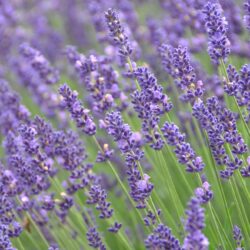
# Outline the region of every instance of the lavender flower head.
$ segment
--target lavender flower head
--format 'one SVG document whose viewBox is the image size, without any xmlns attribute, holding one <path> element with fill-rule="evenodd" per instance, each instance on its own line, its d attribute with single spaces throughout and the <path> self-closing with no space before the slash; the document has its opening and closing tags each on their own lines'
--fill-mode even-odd
<svg viewBox="0 0 250 250">
<path fill-rule="evenodd" d="M 36 72 L 37 72 L 41 79 L 43 79 L 46 84 L 53 84 L 59 81 L 59 72 L 51 66 L 49 62 L 41 53 L 41 52 L 29 46 L 29 45 L 25 43 L 21 45 L 20 46 L 20 53 L 25 57 L 27 61 Z"/>
<path fill-rule="evenodd" d="M 230 52 L 230 41 L 229 41 L 227 36 L 228 24 L 224 16 L 223 17 L 223 12 L 222 8 L 219 3 L 214 3 L 208 2 L 203 9 L 204 17 L 206 31 L 208 35 L 208 52 L 210 56 L 212 61 L 216 64 L 218 64 L 220 59 L 221 60 L 226 60 Z"/>
<path fill-rule="evenodd" d="M 245 1 L 244 6 L 245 15 L 244 18 L 244 22 L 246 27 L 250 32 L 250 0 L 246 0 L 248 1 Z"/>
<path fill-rule="evenodd" d="M 106 248 L 102 241 L 100 236 L 96 228 L 95 227 L 91 227 L 88 229 L 87 236 L 89 246 L 94 247 L 92 248 L 96 248 L 100 250 L 105 250 Z"/>
<path fill-rule="evenodd" d="M 117 13 L 116 11 L 110 8 L 105 12 L 105 16 L 106 20 L 110 33 L 110 35 L 113 39 L 115 43 L 119 48 L 119 54 L 124 57 L 125 57 L 129 56 L 132 52 L 132 50 L 131 46 L 128 41 L 128 38 L 124 31 L 124 29 L 121 24 Z"/>
<path fill-rule="evenodd" d="M 166 226 L 162 224 L 159 224 L 154 230 L 152 234 L 151 233 L 145 241 L 145 243 L 146 249 L 153 250 L 157 249 L 182 250 L 182 248 L 178 239 L 175 238 L 172 234 L 171 230 Z"/>
<path fill-rule="evenodd" d="M 142 119 L 142 131 L 146 139 L 146 142 L 149 143 L 152 148 L 156 150 L 160 150 L 163 147 L 164 143 L 160 136 L 158 132 L 158 124 L 160 121 L 160 117 L 171 110 L 173 106 L 172 103 L 167 95 L 163 93 L 163 87 L 158 84 L 155 76 L 151 73 L 147 67 L 139 67 L 134 71 L 134 75 L 138 82 L 140 86 L 140 90 L 136 90 L 132 95 L 132 101 L 134 108 L 137 113 L 139 118 Z"/>
<path fill-rule="evenodd" d="M 192 249 L 207 250 L 209 245 L 209 241 L 208 240 L 202 232 L 205 226 L 205 217 L 204 210 L 201 206 L 200 201 L 197 197 L 192 197 L 188 204 L 188 207 L 186 211 L 186 216 L 187 216 L 185 224 L 185 230 L 187 234 L 184 240 L 184 243 L 183 248 L 186 249 Z"/>
<path fill-rule="evenodd" d="M 140 147 L 139 143 L 134 139 L 134 135 L 131 130 L 129 125 L 124 123 L 122 118 L 120 112 L 111 112 L 106 115 L 105 121 L 102 121 L 102 126 L 107 130 L 108 134 L 112 136 L 116 142 L 123 155 L 125 156 L 126 166 L 127 167 L 126 172 L 130 189 L 130 194 L 133 199 L 137 204 L 137 208 L 145 208 L 146 204 L 145 203 L 147 199 L 150 195 L 152 191 L 154 186 L 149 180 L 149 176 L 145 174 L 142 177 L 139 168 L 139 162 L 143 157 L 144 154 Z"/>
<path fill-rule="evenodd" d="M 96 126 L 89 114 L 89 110 L 85 109 L 82 104 L 78 99 L 78 95 L 77 91 L 73 91 L 65 84 L 59 88 L 59 92 L 62 96 L 64 101 L 63 104 L 69 111 L 72 117 L 76 123 L 77 127 L 81 129 L 82 131 L 88 135 L 94 135 L 96 132 Z"/>
<path fill-rule="evenodd" d="M 243 238 L 241 230 L 237 225 L 234 225 L 233 230 L 233 237 L 236 243 L 237 247 L 237 249 L 235 250 L 242 250 L 245 248 L 241 248 L 241 243 Z"/>
<path fill-rule="evenodd" d="M 181 133 L 178 127 L 173 123 L 165 122 L 161 130 L 169 145 L 171 146 L 175 146 L 175 150 L 174 151 L 178 159 L 179 163 L 186 165 L 186 171 L 191 173 L 196 172 L 201 172 L 203 169 L 205 165 L 203 162 L 202 158 L 200 156 L 196 156 L 195 152 L 189 143 L 185 142 L 185 135 Z"/>
</svg>

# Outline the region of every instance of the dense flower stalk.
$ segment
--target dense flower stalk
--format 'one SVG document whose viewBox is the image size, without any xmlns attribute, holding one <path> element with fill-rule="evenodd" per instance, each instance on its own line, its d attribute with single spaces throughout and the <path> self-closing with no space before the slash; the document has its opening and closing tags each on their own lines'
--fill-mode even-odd
<svg viewBox="0 0 250 250">
<path fill-rule="evenodd" d="M 210 56 L 212 61 L 216 64 L 218 64 L 220 59 L 222 60 L 226 60 L 230 52 L 230 42 L 227 37 L 228 24 L 224 16 L 223 17 L 223 12 L 222 8 L 219 3 L 214 3 L 208 2 L 205 6 L 203 10 L 204 15 L 204 19 L 207 35 L 208 33 L 208 52 Z"/>
<path fill-rule="evenodd" d="M 187 210 L 186 211 L 186 215 L 187 217 L 185 223 L 185 230 L 187 234 L 184 240 L 184 243 L 183 248 L 186 249 L 194 249 L 207 250 L 209 245 L 209 242 L 205 235 L 202 232 L 205 226 L 205 218 L 204 209 L 202 208 L 201 207 L 199 199 L 195 197 L 192 197 L 188 204 Z"/>
<path fill-rule="evenodd" d="M 198 80 L 193 66 L 192 65 L 187 49 L 187 48 L 179 45 L 176 49 L 171 46 L 166 44 L 163 44 L 158 48 L 162 63 L 167 73 L 171 75 L 177 87 L 181 89 L 184 93 L 180 97 L 182 101 L 194 103 L 195 98 L 199 98 L 203 95 L 204 89 L 202 81 Z"/>
<path fill-rule="evenodd" d="M 207 106 L 200 100 L 196 102 L 193 108 L 193 114 L 200 123 L 202 127 L 206 130 L 208 136 L 209 142 L 210 147 L 214 157 L 218 165 L 225 165 L 227 168 L 224 170 L 220 171 L 221 177 L 228 178 L 232 175 L 234 171 L 241 167 L 243 161 L 236 155 L 242 155 L 247 151 L 247 147 L 242 137 L 239 133 L 236 126 L 236 119 L 234 115 L 231 111 L 220 105 L 217 97 L 212 97 L 207 100 Z M 227 154 L 226 149 L 226 144 L 231 145 L 231 150 L 233 154 L 233 158 Z"/>
<path fill-rule="evenodd" d="M 72 91 L 65 83 L 64 85 L 60 87 L 59 92 L 62 96 L 64 101 L 63 104 L 69 111 L 72 117 L 76 123 L 77 127 L 82 130 L 82 131 L 88 135 L 94 135 L 96 132 L 96 126 L 89 114 L 89 110 L 85 109 L 82 104 L 78 99 L 78 95 L 77 91 Z"/>
<path fill-rule="evenodd" d="M 8 82 L 3 79 L 0 79 L 0 130 L 3 134 L 7 134 L 8 131 L 17 129 L 17 126 L 18 128 L 20 122 L 27 122 L 29 119 L 30 113 L 25 106 L 20 103 L 20 99 L 17 93 L 13 92 L 10 88 Z"/>
<path fill-rule="evenodd" d="M 115 43 L 119 49 L 119 54 L 124 57 L 130 56 L 132 52 L 132 48 L 130 44 L 129 43 L 128 38 L 120 22 L 118 15 L 116 11 L 112 9 L 108 9 L 105 13 L 106 22 L 108 26 L 110 33 L 110 35 L 113 39 Z"/>
<path fill-rule="evenodd" d="M 143 158 L 144 152 L 140 149 L 140 145 L 134 138 L 134 134 L 131 130 L 128 124 L 125 124 L 122 119 L 120 112 L 112 112 L 108 113 L 102 126 L 106 129 L 109 134 L 113 137 L 122 153 L 125 157 L 126 165 L 127 169 L 126 173 L 130 188 L 130 194 L 133 199 L 137 204 L 137 208 L 145 208 L 147 199 L 150 195 L 153 189 L 153 184 L 149 180 L 149 176 L 145 174 L 142 177 L 139 168 L 139 161 Z"/>
<path fill-rule="evenodd" d="M 246 107 L 243 111 L 244 118 L 246 122 L 249 122 L 250 116 L 250 100 L 249 96 L 250 92 L 250 67 L 247 63 L 241 67 L 241 68 L 239 72 L 236 70 L 234 66 L 230 65 L 228 66 L 227 71 L 228 77 L 228 81 L 225 81 L 224 86 L 224 88 L 227 94 L 236 98 L 237 102 L 240 107 Z"/>
<path fill-rule="evenodd" d="M 245 15 L 244 18 L 245 25 L 248 30 L 250 30 L 250 1 L 248 0 L 246 0 L 244 4 Z"/>
<path fill-rule="evenodd" d="M 237 250 L 242 250 L 245 248 L 241 248 L 241 243 L 243 239 L 242 233 L 240 228 L 236 225 L 234 225 L 233 232 L 233 237 L 235 241 L 237 246 Z"/>
<path fill-rule="evenodd" d="M 20 47 L 20 52 L 26 59 L 31 66 L 37 73 L 43 81 L 47 84 L 53 84 L 59 81 L 59 73 L 56 69 L 52 68 L 49 62 L 41 53 L 41 52 L 31 47 L 27 44 L 22 44 Z"/>
<path fill-rule="evenodd" d="M 79 84 L 85 88 L 91 94 L 91 98 L 90 102 L 93 107 L 93 111 L 97 112 L 99 115 L 114 107 L 115 108 L 122 110 L 127 106 L 126 101 L 125 103 L 126 98 L 123 92 L 119 89 L 118 84 L 118 79 L 119 75 L 117 71 L 112 67 L 110 59 L 105 56 L 99 55 L 93 55 L 85 56 L 77 52 L 76 48 L 72 46 L 67 46 L 65 52 L 69 61 L 73 66 L 79 77 Z M 118 104 L 114 101 L 118 99 L 122 103 Z"/>
<path fill-rule="evenodd" d="M 182 248 L 178 239 L 175 238 L 172 234 L 171 230 L 166 226 L 162 224 L 159 224 L 154 230 L 152 234 L 151 233 L 145 241 L 145 244 L 146 248 L 151 250 L 158 249 L 167 249 L 178 250 L 182 250 Z"/>
<path fill-rule="evenodd" d="M 142 119 L 142 131 L 146 139 L 146 142 L 149 143 L 152 148 L 156 150 L 160 150 L 163 147 L 164 143 L 159 134 L 158 129 L 158 125 L 160 121 L 160 117 L 170 111 L 173 106 L 167 95 L 163 93 L 163 87 L 157 84 L 157 80 L 153 74 L 145 67 L 138 67 L 134 72 L 135 77 L 140 85 L 140 90 L 136 90 L 132 95 L 132 101 L 134 108 L 137 113 L 139 118 Z"/>
<path fill-rule="evenodd" d="M 166 139 L 168 144 L 175 147 L 174 151 L 179 162 L 180 163 L 186 165 L 186 171 L 189 172 L 201 172 L 203 169 L 205 165 L 203 162 L 202 158 L 200 156 L 196 156 L 195 151 L 194 151 L 189 143 L 185 142 L 185 135 L 181 133 L 178 127 L 173 123 L 165 122 L 165 123 L 161 129 Z"/>
<path fill-rule="evenodd" d="M 87 201 L 88 204 L 96 204 L 96 209 L 100 211 L 100 213 L 99 217 L 102 219 L 111 217 L 113 213 L 113 209 L 110 208 L 110 203 L 106 201 L 107 195 L 107 194 L 104 189 L 102 189 L 100 185 L 92 185 L 89 191 L 89 197 Z"/>
<path fill-rule="evenodd" d="M 102 241 L 100 236 L 96 228 L 95 227 L 91 227 L 88 229 L 87 236 L 89 246 L 102 250 L 105 250 L 106 248 Z"/>
</svg>

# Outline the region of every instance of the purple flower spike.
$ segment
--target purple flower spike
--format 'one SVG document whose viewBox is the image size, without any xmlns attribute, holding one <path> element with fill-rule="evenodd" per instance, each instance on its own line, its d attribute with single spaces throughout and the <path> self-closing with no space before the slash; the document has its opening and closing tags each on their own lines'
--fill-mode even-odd
<svg viewBox="0 0 250 250">
<path fill-rule="evenodd" d="M 8 235 L 8 229 L 7 229 L 8 227 L 2 224 L 1 226 L 0 224 L 0 249 L 16 250 L 16 248 L 14 248 L 13 249 L 12 244 Z"/>
<path fill-rule="evenodd" d="M 146 139 L 146 142 L 150 143 L 150 145 L 153 149 L 158 150 L 162 149 L 164 143 L 158 131 L 158 124 L 160 120 L 160 117 L 171 110 L 173 106 L 167 95 L 163 93 L 163 89 L 162 86 L 158 85 L 156 77 L 151 73 L 147 67 L 138 67 L 134 72 L 135 77 L 139 84 L 141 89 L 135 91 L 132 95 L 132 101 L 134 108 L 137 113 L 139 118 L 142 119 L 142 131 Z"/>
<path fill-rule="evenodd" d="M 106 250 L 106 248 L 104 244 L 103 244 L 100 236 L 96 228 L 92 227 L 91 226 L 88 230 L 87 235 L 88 242 L 89 246 L 90 246 L 94 248 L 98 248 L 100 250 Z"/>
<path fill-rule="evenodd" d="M 41 52 L 31 47 L 27 44 L 25 43 L 20 46 L 20 52 L 27 60 L 31 66 L 38 74 L 43 81 L 47 84 L 53 84 L 59 81 L 59 72 L 51 67 L 50 63 L 49 62 L 41 53 Z"/>
<path fill-rule="evenodd" d="M 245 15 L 244 18 L 244 22 L 246 27 L 250 32 L 250 0 L 246 0 L 248 1 L 245 1 L 244 6 Z"/>
<path fill-rule="evenodd" d="M 164 68 L 168 74 L 170 74 L 173 78 L 176 85 L 179 88 L 184 92 L 180 97 L 181 101 L 189 102 L 193 103 L 194 100 L 202 96 L 204 91 L 204 88 L 201 80 L 197 80 L 197 77 L 194 68 L 191 63 L 191 60 L 187 48 L 179 45 L 176 49 L 171 46 L 166 44 L 162 44 L 158 49 Z"/>
<path fill-rule="evenodd" d="M 87 204 L 96 204 L 96 209 L 100 211 L 100 213 L 99 218 L 103 219 L 112 217 L 113 213 L 113 209 L 110 208 L 110 203 L 106 201 L 107 195 L 106 191 L 103 189 L 102 189 L 100 185 L 92 185 L 89 191 L 89 197 L 87 201 Z"/>
<path fill-rule="evenodd" d="M 117 233 L 121 228 L 122 226 L 123 225 L 117 222 L 115 222 L 113 226 L 108 229 L 108 231 L 112 232 L 113 233 Z"/>
<path fill-rule="evenodd" d="M 230 52 L 230 42 L 227 37 L 228 24 L 225 18 L 222 14 L 223 14 L 223 12 L 222 8 L 219 3 L 214 3 L 208 2 L 203 9 L 206 31 L 208 35 L 208 52 L 212 60 L 215 64 L 218 64 L 220 59 L 225 60 L 228 56 Z"/>
<path fill-rule="evenodd" d="M 130 194 L 133 199 L 137 204 L 137 208 L 141 209 L 146 207 L 146 200 L 150 195 L 154 187 L 152 183 L 150 183 L 148 175 L 141 176 L 138 165 L 140 160 L 142 159 L 144 154 L 142 150 L 140 149 L 140 145 L 135 135 L 131 130 L 128 124 L 125 124 L 122 119 L 120 112 L 111 112 L 106 115 L 105 121 L 101 121 L 102 125 L 106 130 L 114 139 L 117 143 L 120 150 L 125 157 L 126 165 L 127 169 L 126 170 L 128 181 L 130 188 Z"/>
<path fill-rule="evenodd" d="M 185 135 L 181 133 L 178 127 L 173 123 L 171 123 L 165 122 L 165 123 L 161 129 L 165 138 L 166 138 L 167 142 L 170 146 L 175 146 L 175 150 L 174 151 L 179 162 L 182 164 L 186 165 L 186 171 L 189 172 L 201 172 L 203 169 L 205 165 L 201 157 L 196 155 L 194 151 L 189 143 L 185 142 Z"/>
<path fill-rule="evenodd" d="M 209 202 L 213 197 L 213 193 L 211 189 L 210 188 L 210 184 L 206 181 L 204 181 L 202 185 L 202 187 L 198 187 L 195 191 L 195 194 L 198 199 L 199 199 L 202 204 L 205 204 Z"/>
<path fill-rule="evenodd" d="M 233 237 L 236 242 L 237 248 L 237 250 L 244 250 L 244 248 L 241 248 L 241 244 L 243 237 L 241 231 L 241 229 L 236 225 L 234 225 L 233 232 Z"/>
<path fill-rule="evenodd" d="M 105 13 L 105 16 L 106 20 L 110 33 L 110 35 L 119 48 L 119 54 L 124 57 L 128 56 L 132 53 L 132 49 L 130 44 L 129 44 L 127 35 L 125 34 L 124 29 L 121 25 L 120 22 L 118 15 L 116 11 L 112 9 L 108 9 Z"/>
<path fill-rule="evenodd" d="M 186 211 L 187 218 L 186 219 L 185 226 L 185 230 L 187 234 L 184 240 L 184 243 L 183 248 L 186 249 L 192 249 L 207 250 L 209 245 L 209 241 L 208 240 L 202 232 L 205 226 L 205 218 L 204 209 L 201 207 L 199 198 L 194 197 L 193 196 L 188 204 L 188 207 Z"/>
<path fill-rule="evenodd" d="M 78 93 L 75 91 L 73 91 L 65 84 L 60 87 L 59 92 L 62 96 L 64 101 L 63 105 L 68 109 L 72 117 L 75 121 L 78 128 L 79 128 L 85 133 L 88 135 L 94 135 L 96 132 L 96 126 L 92 119 L 89 115 L 89 110 L 85 109 L 82 104 L 78 99 Z"/>
<path fill-rule="evenodd" d="M 150 250 L 161 249 L 182 250 L 182 248 L 178 239 L 175 238 L 172 234 L 170 229 L 166 226 L 162 224 L 159 224 L 154 230 L 154 232 L 148 236 L 148 237 L 145 241 L 145 247 Z"/>
</svg>

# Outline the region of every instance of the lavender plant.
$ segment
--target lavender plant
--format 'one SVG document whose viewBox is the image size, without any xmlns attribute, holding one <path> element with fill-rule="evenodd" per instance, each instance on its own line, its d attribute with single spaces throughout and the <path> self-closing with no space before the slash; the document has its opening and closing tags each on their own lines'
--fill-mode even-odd
<svg viewBox="0 0 250 250">
<path fill-rule="evenodd" d="M 0 1 L 0 236 L 0 250 L 30 250 L 135 249 L 168 250 L 250 249 L 250 105 L 250 55 L 249 51 L 250 1 L 222 0 L 212 2 L 176 0 L 145 1 L 141 0 L 39 1 L 20 0 L 16 1 Z"/>
</svg>

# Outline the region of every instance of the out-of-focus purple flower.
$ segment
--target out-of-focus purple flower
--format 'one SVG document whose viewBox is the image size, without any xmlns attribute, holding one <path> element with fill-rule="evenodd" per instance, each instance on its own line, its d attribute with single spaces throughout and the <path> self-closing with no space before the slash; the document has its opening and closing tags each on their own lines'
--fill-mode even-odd
<svg viewBox="0 0 250 250">
<path fill-rule="evenodd" d="M 146 226 L 155 225 L 157 220 L 157 216 L 158 216 L 161 214 L 161 210 L 159 208 L 157 211 L 157 214 L 154 213 L 150 210 L 148 211 L 146 216 L 144 218 L 144 222 Z"/>
<path fill-rule="evenodd" d="M 123 225 L 117 222 L 115 222 L 114 225 L 113 225 L 109 228 L 108 229 L 109 232 L 116 233 L 119 231 L 122 226 Z"/>
<path fill-rule="evenodd" d="M 202 186 L 197 188 L 196 187 L 195 194 L 198 199 L 200 199 L 201 204 L 205 204 L 210 201 L 213 197 L 213 193 L 211 189 L 210 188 L 210 184 L 205 180 L 204 182 L 203 180 Z"/>
<path fill-rule="evenodd" d="M 108 9 L 105 13 L 106 22 L 108 26 L 110 33 L 110 35 L 119 48 L 119 54 L 124 57 L 125 57 L 129 56 L 132 52 L 132 49 L 130 44 L 129 43 L 128 38 L 124 31 L 124 29 L 121 24 L 117 13 L 116 11 L 112 9 Z"/>
<path fill-rule="evenodd" d="M 247 161 L 247 166 L 243 167 L 240 171 L 242 176 L 245 177 L 250 177 L 250 156 L 248 156 Z"/>
<path fill-rule="evenodd" d="M 100 236 L 96 228 L 94 227 L 90 227 L 88 230 L 87 235 L 86 233 L 87 237 L 89 246 L 102 250 L 105 250 L 106 248 L 102 241 Z"/>
<path fill-rule="evenodd" d="M 65 84 L 60 87 L 59 92 L 62 96 L 64 101 L 63 105 L 68 109 L 72 117 L 76 123 L 77 127 L 81 129 L 82 131 L 88 135 L 94 135 L 96 132 L 96 126 L 89 114 L 89 110 L 85 109 L 82 104 L 78 99 L 78 95 L 77 91 L 73 91 Z"/>
<path fill-rule="evenodd" d="M 24 44 L 20 45 L 20 53 L 25 57 L 27 61 L 40 77 L 46 84 L 53 84 L 59 81 L 59 73 L 56 69 L 52 68 L 48 60 L 37 50 L 31 47 L 27 44 Z"/>
<path fill-rule="evenodd" d="M 177 157 L 179 162 L 186 165 L 186 171 L 189 172 L 201 172 L 205 166 L 201 157 L 197 156 L 189 143 L 185 142 L 185 135 L 181 133 L 178 127 L 173 123 L 171 123 L 165 122 L 162 128 L 161 129 L 166 139 L 168 144 L 171 146 L 175 146 L 175 150 L 174 151 Z"/>
<path fill-rule="evenodd" d="M 227 71 L 229 82 L 225 81 L 224 85 L 224 89 L 227 94 L 231 96 L 236 96 L 238 91 L 239 85 L 240 76 L 233 65 L 229 64 L 231 65 L 228 65 Z"/>
<path fill-rule="evenodd" d="M 171 230 L 166 226 L 162 224 L 159 224 L 154 230 L 152 234 L 151 233 L 145 241 L 145 244 L 146 248 L 151 250 L 158 249 L 167 249 L 178 250 L 182 250 L 182 248 L 178 239 L 175 238 L 172 234 Z"/>
<path fill-rule="evenodd" d="M 245 10 L 244 22 L 246 27 L 250 32 L 250 1 L 248 0 L 246 0 L 244 4 L 244 12 Z"/>
<path fill-rule="evenodd" d="M 9 130 L 14 130 L 18 127 L 21 122 L 26 122 L 28 121 L 30 116 L 30 112 L 20 103 L 20 99 L 17 93 L 16 93 L 10 89 L 8 82 L 2 79 L 0 79 L 0 130 L 3 134 L 7 134 Z"/>
<path fill-rule="evenodd" d="M 12 244 L 8 235 L 8 231 L 7 226 L 6 226 L 2 224 L 0 226 L 0 247 L 1 249 L 12 250 L 16 250 L 16 248 L 14 248 L 13 249 Z"/>
<path fill-rule="evenodd" d="M 103 147 L 102 151 L 98 151 L 98 156 L 97 154 L 96 162 L 104 162 L 108 160 L 113 155 L 114 151 L 113 149 L 109 149 L 109 145 L 108 144 L 104 144 Z"/>
<path fill-rule="evenodd" d="M 96 32 L 97 40 L 101 43 L 105 42 L 109 39 L 108 38 L 106 34 L 106 30 L 105 21 L 103 15 L 103 10 L 106 9 L 106 5 L 104 1 L 97 0 L 93 0 L 93 1 L 88 2 L 88 10 L 90 14 L 92 22 Z"/>
<path fill-rule="evenodd" d="M 58 246 L 56 245 L 58 244 L 53 244 L 49 246 L 48 250 L 60 250 Z"/>
<path fill-rule="evenodd" d="M 203 9 L 206 31 L 208 35 L 208 52 L 212 60 L 215 64 L 219 64 L 219 60 L 226 60 L 230 52 L 230 42 L 227 37 L 228 24 L 224 16 L 223 17 L 223 12 L 222 8 L 219 3 L 214 3 L 208 2 Z"/>
<path fill-rule="evenodd" d="M 130 28 L 132 33 L 136 40 L 140 41 L 144 38 L 143 31 L 139 23 L 139 19 L 134 5 L 131 1 L 127 0 L 123 0 L 121 1 L 119 0 L 118 3 L 118 7 L 122 12 L 125 18 L 126 23 L 128 24 Z"/>
<path fill-rule="evenodd" d="M 184 240 L 183 248 L 186 249 L 194 249 L 207 250 L 209 245 L 209 242 L 205 235 L 202 232 L 205 226 L 205 218 L 204 209 L 201 207 L 199 198 L 193 197 L 192 197 L 188 204 L 187 210 L 186 211 L 186 215 L 187 217 L 185 222 L 185 226 L 186 236 Z"/>
<path fill-rule="evenodd" d="M 244 250 L 244 248 L 241 248 L 241 243 L 243 239 L 242 232 L 241 234 L 241 229 L 236 225 L 234 225 L 233 230 L 233 237 L 235 241 L 237 246 L 237 250 Z"/>
</svg>

